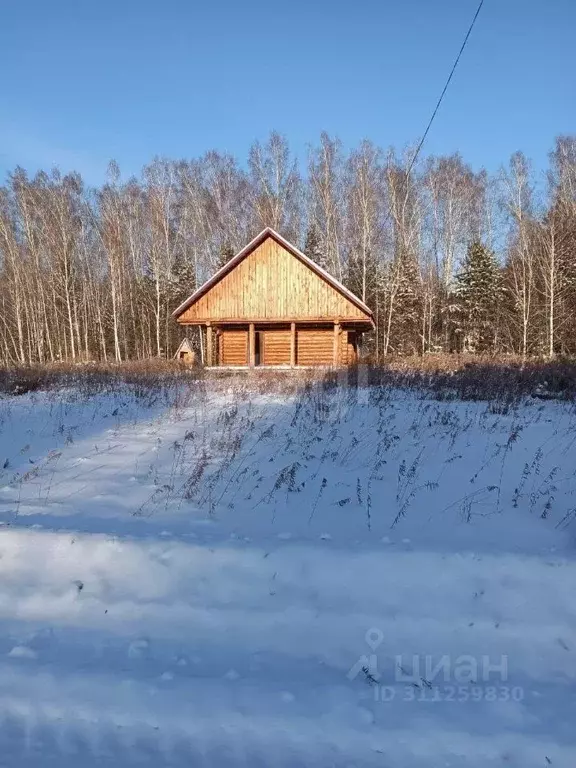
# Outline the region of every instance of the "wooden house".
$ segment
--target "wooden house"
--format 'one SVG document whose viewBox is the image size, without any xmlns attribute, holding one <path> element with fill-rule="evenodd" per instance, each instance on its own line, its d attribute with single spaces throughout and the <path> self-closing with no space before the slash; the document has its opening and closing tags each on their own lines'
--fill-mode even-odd
<svg viewBox="0 0 576 768">
<path fill-rule="evenodd" d="M 190 365 L 194 365 L 195 361 L 195 352 L 188 338 L 184 338 L 180 344 L 173 358 Z"/>
<path fill-rule="evenodd" d="M 372 312 L 360 299 L 298 249 L 270 228 L 266 228 L 174 311 L 173 315 L 179 324 L 206 327 L 206 364 L 224 366 L 279 366 L 348 365 L 356 363 L 362 334 L 374 327 Z"/>
</svg>

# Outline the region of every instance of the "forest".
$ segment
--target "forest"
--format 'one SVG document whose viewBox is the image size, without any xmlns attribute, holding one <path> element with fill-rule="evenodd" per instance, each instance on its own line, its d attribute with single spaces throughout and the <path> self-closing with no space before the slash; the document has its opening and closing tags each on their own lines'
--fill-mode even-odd
<svg viewBox="0 0 576 768">
<path fill-rule="evenodd" d="M 513 154 L 496 173 L 473 169 L 460 155 L 414 157 L 414 148 L 385 150 L 367 140 L 348 152 L 338 139 L 323 133 L 304 158 L 294 156 L 285 137 L 273 131 L 266 141 L 254 143 L 246 160 L 212 150 L 199 159 L 175 160 L 156 158 L 135 178 L 124 179 L 116 162 L 110 163 L 104 185 L 90 188 L 77 172 L 64 175 L 56 169 L 32 175 L 17 167 L 0 188 L 0 365 L 71 361 L 120 361 L 172 356 L 183 334 L 170 317 L 174 308 L 264 227 L 272 226 L 351 289 L 373 309 L 377 328 L 367 341 L 365 353 L 375 363 L 392 356 L 445 352 L 549 358 L 576 355 L 576 135 L 557 137 L 552 144 L 547 169 L 537 172 L 521 151 Z"/>
</svg>

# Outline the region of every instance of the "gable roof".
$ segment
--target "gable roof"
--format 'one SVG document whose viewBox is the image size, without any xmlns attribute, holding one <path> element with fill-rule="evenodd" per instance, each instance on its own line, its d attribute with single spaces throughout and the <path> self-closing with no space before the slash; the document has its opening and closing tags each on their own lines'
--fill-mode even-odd
<svg viewBox="0 0 576 768">
<path fill-rule="evenodd" d="M 178 357 L 179 353 L 182 351 L 194 352 L 193 348 L 188 338 L 186 336 L 181 342 L 178 347 L 174 355 L 174 358 Z"/>
<path fill-rule="evenodd" d="M 238 253 L 233 257 L 187 299 L 174 310 L 172 317 L 176 318 L 191 306 L 231 271 L 247 256 L 261 244 L 267 237 L 272 237 L 289 252 L 303 263 L 372 319 L 372 312 L 367 305 L 341 283 L 301 251 L 270 227 L 266 227 Z"/>
</svg>

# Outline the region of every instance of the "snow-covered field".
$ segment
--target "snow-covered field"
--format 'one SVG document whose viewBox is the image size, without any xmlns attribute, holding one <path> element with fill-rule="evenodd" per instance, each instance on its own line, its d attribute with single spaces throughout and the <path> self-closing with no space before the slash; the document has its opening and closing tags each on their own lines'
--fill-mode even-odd
<svg viewBox="0 0 576 768">
<path fill-rule="evenodd" d="M 221 381 L 153 393 L 128 389 L 87 397 L 74 390 L 0 399 L 0 766 L 233 766 L 435 768 L 441 766 L 576 767 L 576 461 L 576 408 L 571 404 L 532 400 L 512 409 L 475 402 L 435 402 L 410 391 L 313 387 L 297 395 L 257 394 L 248 382 L 233 386 Z"/>
</svg>

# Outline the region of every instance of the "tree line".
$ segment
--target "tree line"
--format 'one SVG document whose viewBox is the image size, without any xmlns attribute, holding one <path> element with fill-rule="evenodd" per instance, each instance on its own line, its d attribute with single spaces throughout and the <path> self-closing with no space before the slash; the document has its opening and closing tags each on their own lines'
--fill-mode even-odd
<svg viewBox="0 0 576 768">
<path fill-rule="evenodd" d="M 366 347 L 373 360 L 396 355 L 459 351 L 553 356 L 576 354 L 576 136 L 558 136 L 551 151 L 547 172 L 537 175 L 525 155 L 517 151 L 499 172 L 474 171 L 460 155 L 421 157 L 409 172 L 413 151 L 383 150 L 368 140 L 346 153 L 338 140 L 323 133 L 303 163 L 293 156 L 285 138 L 274 131 L 264 143 L 255 142 L 244 165 L 231 155 L 212 151 L 197 159 L 177 161 L 156 158 L 137 178 L 122 179 L 118 166 L 111 162 L 104 185 L 90 189 L 78 173 L 40 172 L 32 177 L 18 167 L 0 188 L 0 362 L 5 364 L 77 360 L 121 360 L 173 355 L 182 334 L 170 317 L 175 307 L 266 225 L 273 227 L 351 289 L 372 308 L 377 326 Z"/>
</svg>

